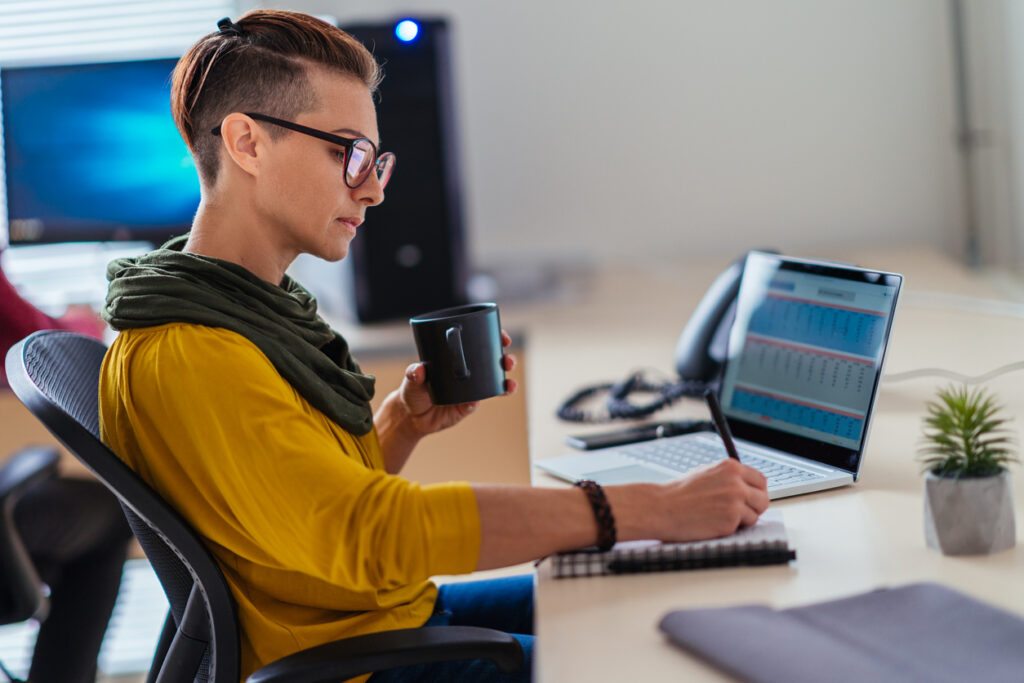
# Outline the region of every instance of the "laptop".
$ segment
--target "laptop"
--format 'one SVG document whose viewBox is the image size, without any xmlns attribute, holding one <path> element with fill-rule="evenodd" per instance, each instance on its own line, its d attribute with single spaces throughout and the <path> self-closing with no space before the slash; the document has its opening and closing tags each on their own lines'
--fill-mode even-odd
<svg viewBox="0 0 1024 683">
<path fill-rule="evenodd" d="M 761 470 L 768 479 L 768 494 L 773 499 L 843 486 L 856 481 L 862 463 L 894 315 L 903 279 L 899 274 L 753 251 L 746 257 L 721 377 L 720 400 L 742 462 Z M 699 432 L 541 460 L 535 465 L 555 476 L 572 481 L 591 479 L 603 485 L 670 481 L 689 470 L 728 457 L 718 434 Z"/>
</svg>

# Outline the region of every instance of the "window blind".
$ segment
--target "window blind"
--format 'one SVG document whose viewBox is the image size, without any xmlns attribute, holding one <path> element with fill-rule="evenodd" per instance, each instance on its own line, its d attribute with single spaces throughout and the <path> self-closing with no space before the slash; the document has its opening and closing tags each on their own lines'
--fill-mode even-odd
<svg viewBox="0 0 1024 683">
<path fill-rule="evenodd" d="M 216 30 L 216 21 L 225 16 L 234 18 L 236 0 L 0 0 L 0 66 L 64 63 L 76 63 L 147 57 L 177 57 L 201 36 Z"/>
</svg>

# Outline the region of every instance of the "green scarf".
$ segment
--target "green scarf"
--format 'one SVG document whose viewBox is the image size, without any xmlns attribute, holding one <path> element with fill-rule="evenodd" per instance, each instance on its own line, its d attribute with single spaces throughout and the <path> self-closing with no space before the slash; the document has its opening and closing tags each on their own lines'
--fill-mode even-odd
<svg viewBox="0 0 1024 683">
<path fill-rule="evenodd" d="M 278 287 L 266 282 L 239 265 L 211 257 L 182 252 L 187 236 L 172 239 L 159 249 L 135 258 L 112 260 L 106 271 L 110 283 L 102 316 L 114 329 L 145 328 L 178 321 L 235 331 L 257 346 L 269 359 L 277 370 L 308 402 L 351 433 L 363 436 L 373 428 L 373 416 L 369 401 L 373 397 L 375 377 L 361 373 L 344 340 L 317 315 L 317 303 L 312 294 L 286 275 Z"/>
</svg>

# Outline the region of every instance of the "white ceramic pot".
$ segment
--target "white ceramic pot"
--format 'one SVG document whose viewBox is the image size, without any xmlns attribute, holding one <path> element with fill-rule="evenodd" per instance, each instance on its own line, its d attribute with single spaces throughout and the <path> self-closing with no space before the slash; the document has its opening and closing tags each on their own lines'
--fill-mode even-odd
<svg viewBox="0 0 1024 683">
<path fill-rule="evenodd" d="M 924 481 L 924 511 L 925 533 L 928 546 L 948 555 L 969 555 L 995 553 L 1015 545 L 1015 526 L 1012 495 L 1009 474 L 1005 469 L 1000 474 L 988 477 L 972 478 L 939 477 L 928 471 Z"/>
</svg>

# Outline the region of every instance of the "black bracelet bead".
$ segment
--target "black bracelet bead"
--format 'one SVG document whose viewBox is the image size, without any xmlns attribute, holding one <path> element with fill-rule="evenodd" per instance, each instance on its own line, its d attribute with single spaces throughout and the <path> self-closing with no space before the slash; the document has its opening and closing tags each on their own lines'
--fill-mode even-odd
<svg viewBox="0 0 1024 683">
<path fill-rule="evenodd" d="M 581 480 L 573 483 L 584 491 L 593 510 L 598 528 L 597 548 L 601 551 L 606 551 L 612 548 L 616 542 L 617 535 L 614 517 L 609 503 L 602 487 L 593 480 Z"/>
</svg>

